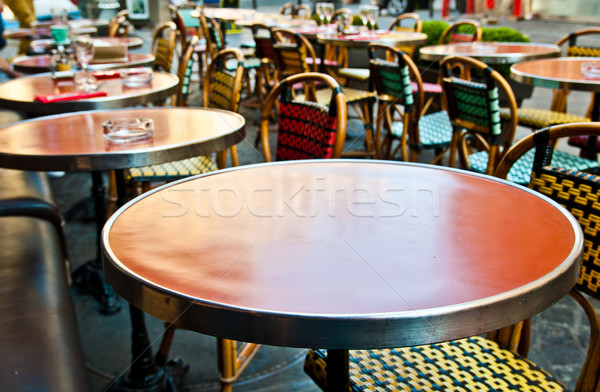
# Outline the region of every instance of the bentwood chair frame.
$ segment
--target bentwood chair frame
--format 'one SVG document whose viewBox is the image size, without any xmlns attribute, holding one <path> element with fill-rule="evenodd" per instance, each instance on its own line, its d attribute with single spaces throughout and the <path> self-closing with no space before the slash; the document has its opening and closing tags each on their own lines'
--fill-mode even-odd
<svg viewBox="0 0 600 392">
<path fill-rule="evenodd" d="M 422 32 L 422 26 L 423 22 L 418 13 L 405 13 L 398 16 L 392 23 L 389 27 L 387 31 L 397 31 L 418 32 Z M 399 49 L 410 56 L 412 58 L 414 58 L 414 54 L 416 50 L 416 45 L 405 45 L 401 46 L 397 46 L 396 48 Z"/>
<path fill-rule="evenodd" d="M 127 10 L 122 10 L 113 17 L 109 23 L 107 34 L 108 37 L 127 37 L 129 34 L 129 30 L 131 26 L 129 22 L 128 16 L 129 14 Z"/>
<path fill-rule="evenodd" d="M 466 166 L 471 150 L 466 146 L 473 146 L 487 152 L 488 158 L 485 173 L 492 174 L 503 155 L 511 146 L 517 128 L 517 109 L 516 98 L 508 82 L 495 70 L 479 60 L 468 57 L 456 56 L 448 56 L 440 63 L 440 78 L 443 90 L 442 105 L 448 112 L 455 129 L 450 149 L 449 166 L 454 167 L 457 154 L 460 148 L 462 164 Z M 508 100 L 508 111 L 513 115 L 506 121 L 501 123 L 499 106 L 500 88 Z"/>
<path fill-rule="evenodd" d="M 256 80 L 256 92 L 260 103 L 273 86 L 278 78 L 277 74 L 278 70 L 275 66 L 276 61 L 273 46 L 273 39 L 271 29 L 270 27 L 264 24 L 257 23 L 252 25 L 252 33 L 255 44 L 255 54 L 261 61 Z"/>
<path fill-rule="evenodd" d="M 463 42 L 472 42 L 481 41 L 482 37 L 482 29 L 481 25 L 478 21 L 466 19 L 464 20 L 460 20 L 447 27 L 442 34 L 440 38 L 439 44 L 449 44 Z"/>
<path fill-rule="evenodd" d="M 154 70 L 161 70 L 165 72 L 171 72 L 176 45 L 179 39 L 179 33 L 174 22 L 169 21 L 161 24 L 155 29 L 151 46 L 151 50 L 155 57 L 154 66 Z"/>
<path fill-rule="evenodd" d="M 270 92 L 261 111 L 260 132 L 264 161 L 269 162 L 273 161 L 269 140 L 269 125 L 272 112 L 275 106 L 279 106 L 278 140 L 275 155 L 275 160 L 340 158 L 343 150 L 347 124 L 346 101 L 338 83 L 331 76 L 314 72 L 293 75 L 284 79 Z M 329 105 L 318 104 L 314 86 L 318 83 L 331 91 Z M 295 86 L 299 84 L 307 84 L 306 92 L 304 101 L 295 100 L 292 93 Z M 298 148 L 296 141 L 300 141 L 304 144 L 308 145 L 307 149 Z M 306 126 L 290 126 L 291 122 L 297 122 Z"/>
</svg>

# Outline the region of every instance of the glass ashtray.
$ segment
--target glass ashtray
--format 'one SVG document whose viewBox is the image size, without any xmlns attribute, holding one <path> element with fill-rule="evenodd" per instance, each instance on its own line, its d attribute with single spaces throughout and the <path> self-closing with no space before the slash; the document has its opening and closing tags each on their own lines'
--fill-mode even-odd
<svg viewBox="0 0 600 392">
<path fill-rule="evenodd" d="M 153 135 L 154 126 L 154 122 L 152 119 L 144 118 L 135 118 L 133 119 L 118 119 L 106 121 L 102 124 L 104 137 L 107 140 L 114 143 L 122 143 L 135 142 L 148 139 Z"/>
<path fill-rule="evenodd" d="M 581 63 L 581 73 L 585 78 L 594 79 L 600 79 L 600 61 L 596 61 L 592 62 L 585 62 Z"/>
<path fill-rule="evenodd" d="M 147 87 L 152 83 L 152 79 L 153 73 L 152 69 L 148 67 L 149 68 L 135 68 L 124 70 L 122 72 L 122 81 L 123 85 L 129 88 L 136 88 Z"/>
</svg>

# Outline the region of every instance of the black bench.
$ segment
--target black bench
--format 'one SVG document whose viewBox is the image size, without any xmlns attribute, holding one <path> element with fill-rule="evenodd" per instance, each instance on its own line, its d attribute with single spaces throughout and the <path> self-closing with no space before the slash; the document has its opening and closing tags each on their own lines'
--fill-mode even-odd
<svg viewBox="0 0 600 392">
<path fill-rule="evenodd" d="M 0 346 L 2 350 L 0 365 L 4 374 L 0 379 L 0 391 L 90 391 L 73 302 L 69 286 L 70 275 L 64 231 L 64 221 L 55 203 L 47 175 L 43 173 L 0 169 L 0 313 L 2 317 L 0 324 Z"/>
</svg>

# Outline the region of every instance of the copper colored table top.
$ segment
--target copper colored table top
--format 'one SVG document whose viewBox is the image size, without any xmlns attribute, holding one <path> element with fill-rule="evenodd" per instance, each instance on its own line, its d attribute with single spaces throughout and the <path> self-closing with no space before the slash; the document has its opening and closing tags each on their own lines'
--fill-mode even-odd
<svg viewBox="0 0 600 392">
<path fill-rule="evenodd" d="M 560 57 L 562 58 L 534 60 L 516 64 L 511 67 L 511 77 L 519 82 L 536 86 L 558 89 L 564 89 L 600 92 L 600 78 L 589 78 L 584 76 L 581 71 L 581 64 L 585 62 L 594 62 L 600 64 L 600 58 L 580 57 Z"/>
<path fill-rule="evenodd" d="M 143 40 L 138 37 L 97 37 L 93 38 L 95 46 L 107 46 L 124 45 L 131 49 L 140 48 L 143 44 Z M 52 39 L 39 39 L 31 42 L 30 47 L 34 53 L 46 53 L 57 46 L 55 41 Z"/>
<path fill-rule="evenodd" d="M 13 59 L 12 64 L 14 70 L 17 71 L 30 74 L 35 73 L 42 73 L 50 71 L 51 56 L 43 54 L 42 55 L 24 56 Z M 142 53 L 129 53 L 128 56 L 129 60 L 125 62 L 103 63 L 92 63 L 88 66 L 90 71 L 115 69 L 129 67 L 152 66 L 155 59 L 154 55 Z"/>
<path fill-rule="evenodd" d="M 522 61 L 550 57 L 556 57 L 560 55 L 560 48 L 554 44 L 532 43 L 481 42 L 458 43 L 446 45 L 439 45 L 427 46 L 420 48 L 420 59 L 425 60 L 441 60 L 444 56 L 451 55 L 467 56 L 476 58 L 488 64 L 511 64 Z"/>
<path fill-rule="evenodd" d="M 72 28 L 93 26 L 94 27 L 105 27 L 109 25 L 110 21 L 106 19 L 93 19 L 81 18 L 79 19 L 69 20 L 68 25 Z M 32 23 L 33 27 L 49 27 L 53 24 L 51 20 L 46 21 L 37 21 Z"/>
<path fill-rule="evenodd" d="M 149 314 L 195 331 L 237 340 L 283 346 L 340 349 L 391 347 L 431 343 L 474 335 L 502 327 L 536 314 L 566 294 L 578 279 L 582 238 L 581 229 L 573 217 L 555 203 L 532 191 L 494 178 L 435 166 L 374 161 L 342 160 L 317 160 L 245 166 L 175 183 L 140 196 L 115 213 L 103 229 L 102 244 L 106 279 L 122 297 Z"/>
<path fill-rule="evenodd" d="M 10 39 L 31 39 L 46 38 L 51 37 L 51 31 L 49 27 L 33 27 L 29 28 L 23 28 L 11 29 L 5 30 L 3 34 L 5 38 Z M 77 27 L 71 28 L 69 33 L 72 35 L 76 35 L 93 34 L 97 33 L 97 28 L 92 26 L 85 27 Z"/>
<path fill-rule="evenodd" d="M 412 32 L 396 31 L 378 30 L 374 33 L 368 32 L 363 32 L 359 34 L 354 34 L 344 35 L 333 33 L 317 34 L 316 39 L 319 44 L 324 44 L 341 45 L 351 47 L 366 47 L 371 43 L 375 43 L 393 45 L 414 45 L 426 43 L 427 35 L 422 33 Z"/>
<path fill-rule="evenodd" d="M 76 89 L 73 79 L 53 80 L 49 73 L 18 78 L 0 84 L 0 107 L 32 113 L 38 115 L 43 115 L 95 109 L 118 108 L 152 103 L 166 98 L 175 92 L 179 81 L 178 76 L 168 73 L 154 71 L 153 80 L 151 86 L 138 88 L 129 88 L 124 86 L 120 78 L 99 80 L 99 90 L 107 92 L 107 96 L 92 98 L 44 104 L 35 100 L 35 94 L 44 95 L 72 91 Z"/>
<path fill-rule="evenodd" d="M 51 60 L 51 56 L 43 54 L 42 55 L 24 56 L 13 59 L 12 64 L 14 70 L 28 74 L 49 72 Z M 155 59 L 154 55 L 142 53 L 129 53 L 128 56 L 129 60 L 125 62 L 103 63 L 93 64 L 92 62 L 89 66 L 90 71 L 115 69 L 129 67 L 152 66 Z"/>
<path fill-rule="evenodd" d="M 227 111 L 192 108 L 159 107 L 93 111 L 43 117 L 36 119 L 17 123 L 0 129 L 0 167 L 39 171 L 52 171 L 56 170 L 73 171 L 109 170 L 128 168 L 173 161 L 223 150 L 243 140 L 245 133 L 245 120 L 238 114 Z M 154 133 L 151 139 L 139 142 L 116 144 L 106 142 L 103 135 L 102 123 L 108 120 L 140 117 L 154 119 Z"/>
</svg>

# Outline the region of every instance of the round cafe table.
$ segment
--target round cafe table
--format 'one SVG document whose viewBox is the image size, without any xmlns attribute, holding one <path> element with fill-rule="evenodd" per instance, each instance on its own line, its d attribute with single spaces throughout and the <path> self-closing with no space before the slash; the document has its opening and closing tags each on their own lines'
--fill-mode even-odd
<svg viewBox="0 0 600 392">
<path fill-rule="evenodd" d="M 49 27 L 32 27 L 30 28 L 23 28 L 11 29 L 5 30 L 3 34 L 5 38 L 10 39 L 26 39 L 51 38 L 51 31 Z M 70 35 L 78 35 L 93 34 L 97 33 L 97 28 L 92 26 L 85 27 L 75 27 L 70 29 L 69 32 Z"/>
<path fill-rule="evenodd" d="M 143 40 L 138 37 L 97 37 L 93 38 L 94 46 L 111 46 L 122 45 L 127 46 L 128 49 L 136 49 L 143 46 Z M 48 53 L 57 46 L 56 42 L 50 38 L 34 40 L 30 43 L 31 51 L 36 54 L 41 54 Z"/>
<path fill-rule="evenodd" d="M 427 35 L 422 33 L 414 32 L 378 30 L 372 32 L 362 32 L 354 34 L 345 34 L 331 33 L 317 34 L 316 39 L 319 44 L 326 45 L 337 45 L 351 47 L 366 47 L 371 43 L 385 44 L 394 46 L 403 45 L 417 45 L 425 43 L 427 39 Z"/>
<path fill-rule="evenodd" d="M 592 78 L 582 75 L 581 68 L 582 63 L 588 62 L 600 64 L 600 58 L 588 57 L 560 57 L 561 58 L 535 60 L 519 63 L 511 66 L 511 78 L 519 82 L 536 86 L 557 89 L 588 91 L 594 94 L 592 110 L 590 115 L 591 121 L 600 121 L 600 77 Z M 587 158 L 597 160 L 596 137 L 591 138 L 595 141 L 588 144 Z"/>
<path fill-rule="evenodd" d="M 435 45 L 422 47 L 419 49 L 420 55 L 420 59 L 428 61 L 439 61 L 444 57 L 448 55 L 468 56 L 479 59 L 487 64 L 512 64 L 523 61 L 541 58 L 554 57 L 560 56 L 560 49 L 557 45 L 540 43 L 519 43 L 497 42 L 466 42 L 443 45 Z"/>
<path fill-rule="evenodd" d="M 42 55 L 24 56 L 14 58 L 11 63 L 14 70 L 20 72 L 27 74 L 50 72 L 51 55 L 43 54 Z M 101 63 L 89 63 L 89 71 L 111 70 L 114 69 L 132 67 L 152 66 L 155 59 L 154 55 L 147 53 L 128 53 L 128 61 Z"/>
<path fill-rule="evenodd" d="M 23 56 L 15 58 L 11 63 L 14 70 L 28 74 L 50 72 L 51 55 L 41 54 L 43 55 Z M 89 63 L 89 70 L 92 71 L 107 70 L 130 67 L 152 66 L 155 59 L 154 55 L 143 53 L 128 53 L 128 61 L 101 63 Z"/>
<path fill-rule="evenodd" d="M 577 281 L 583 241 L 581 229 L 574 217 L 553 201 L 533 191 L 496 178 L 436 166 L 375 161 L 341 160 L 314 160 L 246 166 L 177 182 L 140 196 L 117 211 L 107 222 L 101 240 L 106 278 L 120 295 L 143 311 L 181 327 L 229 339 L 280 346 L 328 349 L 328 383 L 330 390 L 347 392 L 347 349 L 369 349 L 419 345 L 461 338 L 500 328 L 535 315 L 563 297 Z"/>
<path fill-rule="evenodd" d="M 35 100 L 35 95 L 57 94 L 77 90 L 72 79 L 60 80 L 52 80 L 50 73 L 23 77 L 10 80 L 0 84 L 0 107 L 30 113 L 36 115 L 45 115 L 95 109 L 118 108 L 152 103 L 166 98 L 175 93 L 179 80 L 177 76 L 169 73 L 154 71 L 151 86 L 136 88 L 129 88 L 124 86 L 120 78 L 103 79 L 98 81 L 100 91 L 108 92 L 106 96 L 51 103 L 43 103 Z"/>
</svg>

